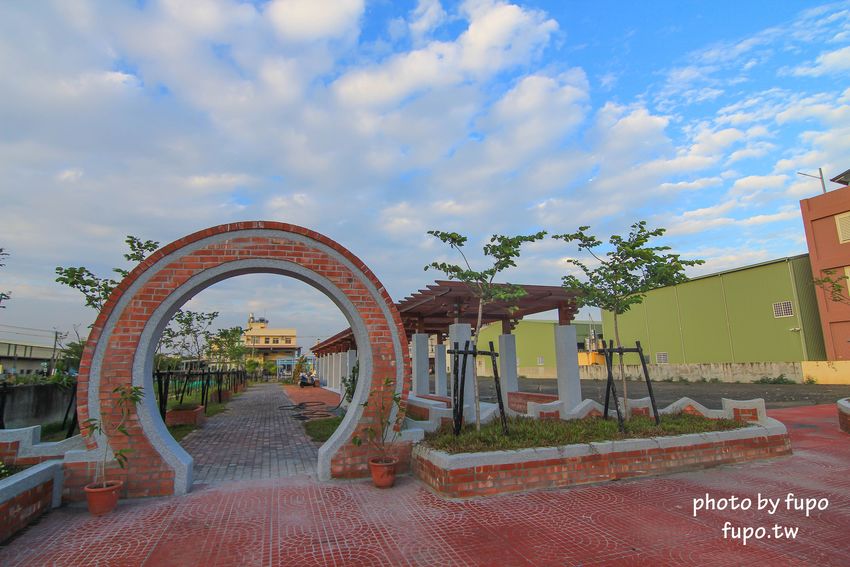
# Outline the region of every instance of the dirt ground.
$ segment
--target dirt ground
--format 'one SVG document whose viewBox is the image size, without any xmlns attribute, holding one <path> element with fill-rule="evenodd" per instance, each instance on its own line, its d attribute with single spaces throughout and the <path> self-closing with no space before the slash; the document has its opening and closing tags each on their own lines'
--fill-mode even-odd
<svg viewBox="0 0 850 567">
<path fill-rule="evenodd" d="M 721 398 L 741 400 L 764 398 L 767 408 L 777 408 L 834 403 L 837 399 L 850 397 L 850 385 L 765 384 L 684 382 L 652 382 L 657 403 L 661 408 L 683 397 L 688 397 L 710 408 L 721 408 Z M 537 380 L 520 378 L 520 391 L 557 394 L 556 380 Z M 601 380 L 582 380 L 582 396 L 604 403 L 605 382 Z M 482 399 L 486 401 L 495 401 L 495 387 L 492 378 L 480 378 L 479 383 Z M 631 381 L 628 384 L 630 398 L 634 399 L 648 396 L 645 382 Z M 622 386 L 618 381 L 617 385 L 618 393 L 622 396 Z"/>
</svg>

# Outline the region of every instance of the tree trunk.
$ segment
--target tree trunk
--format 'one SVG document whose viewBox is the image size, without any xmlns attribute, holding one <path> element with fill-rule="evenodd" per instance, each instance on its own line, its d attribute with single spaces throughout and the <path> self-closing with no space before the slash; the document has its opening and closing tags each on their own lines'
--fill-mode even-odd
<svg viewBox="0 0 850 567">
<path fill-rule="evenodd" d="M 619 367 L 622 386 L 624 415 L 628 416 L 628 390 L 623 358 L 623 354 L 618 352 Z M 616 345 L 618 349 L 622 347 L 619 334 L 618 323 L 618 317 L 616 312 L 614 312 L 614 330 Z M 614 403 L 618 403 L 616 399 Z"/>
<path fill-rule="evenodd" d="M 476 430 L 480 431 L 481 426 L 480 417 L 480 412 L 479 389 L 477 378 L 477 358 L 473 356 L 473 371 L 472 376 L 474 388 L 474 400 L 475 410 Z M 472 344 L 474 349 L 477 349 L 478 334 L 482 323 L 484 301 L 480 298 L 479 303 L 476 326 L 474 332 Z"/>
</svg>

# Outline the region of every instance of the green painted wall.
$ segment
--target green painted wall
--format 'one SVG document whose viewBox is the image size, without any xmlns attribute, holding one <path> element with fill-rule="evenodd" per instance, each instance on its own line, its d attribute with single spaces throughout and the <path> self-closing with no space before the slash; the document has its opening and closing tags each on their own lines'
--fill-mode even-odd
<svg viewBox="0 0 850 567">
<path fill-rule="evenodd" d="M 556 366 L 555 358 L 554 329 L 557 322 L 544 320 L 522 319 L 512 333 L 516 336 L 518 367 L 534 367 L 541 366 L 553 372 Z M 478 343 L 478 349 L 489 349 L 488 341 L 493 341 L 495 349 L 498 353 L 498 337 L 501 333 L 501 323 L 489 325 L 482 329 Z M 581 344 L 589 334 L 592 324 L 596 329 L 597 333 L 601 333 L 602 327 L 601 323 L 593 323 L 582 321 L 574 321 L 572 325 L 576 328 L 577 342 Z M 491 365 L 488 359 L 479 369 L 486 375 L 492 375 Z M 542 364 L 538 364 L 538 357 L 542 357 Z"/>
<path fill-rule="evenodd" d="M 791 262 L 792 275 L 796 287 L 803 338 L 806 346 L 808 360 L 827 360 L 826 352 L 817 301 L 815 286 L 811 284 L 813 277 L 810 262 L 808 256 L 794 258 Z"/>
<path fill-rule="evenodd" d="M 786 362 L 806 360 L 824 360 L 825 355 L 808 255 L 795 257 L 694 279 L 679 285 L 650 291 L 643 302 L 618 318 L 621 340 L 630 347 L 639 339 L 651 363 L 655 362 L 657 353 L 666 351 L 669 363 L 757 362 Z M 774 318 L 773 303 L 792 301 L 793 316 Z M 603 334 L 610 339 L 614 337 L 613 314 L 603 311 Z M 631 357 L 629 363 L 637 363 L 637 357 Z"/>
</svg>

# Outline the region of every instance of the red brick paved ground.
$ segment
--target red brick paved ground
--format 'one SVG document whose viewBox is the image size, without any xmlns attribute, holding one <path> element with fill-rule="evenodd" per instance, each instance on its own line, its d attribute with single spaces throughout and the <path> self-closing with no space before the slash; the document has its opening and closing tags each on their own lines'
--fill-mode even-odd
<svg viewBox="0 0 850 567">
<path fill-rule="evenodd" d="M 442 565 L 777 565 L 847 565 L 850 554 L 850 437 L 838 430 L 834 405 L 777 410 L 770 413 L 788 424 L 796 454 L 774 460 L 646 479 L 461 502 L 442 501 L 409 476 L 394 489 L 381 491 L 362 481 L 319 484 L 307 477 L 225 484 L 204 488 L 184 497 L 122 502 L 112 515 L 95 519 L 78 507 L 56 510 L 0 551 L 0 565 L 118 565 L 122 566 L 221 565 Z M 781 511 L 772 517 L 763 512 L 708 512 L 692 517 L 692 499 L 707 492 L 716 498 L 730 495 L 783 497 L 788 493 L 831 500 L 829 508 L 806 519 L 802 513 Z M 721 529 L 727 519 L 737 525 L 782 525 L 800 527 L 796 540 L 762 540 L 743 545 L 722 538 Z"/>
<path fill-rule="evenodd" d="M 337 406 L 340 400 L 340 395 L 329 390 L 319 387 L 299 387 L 298 385 L 286 384 L 283 387 L 286 394 L 295 404 L 307 401 L 318 401 L 322 402 L 328 407 L 332 408 Z"/>
</svg>

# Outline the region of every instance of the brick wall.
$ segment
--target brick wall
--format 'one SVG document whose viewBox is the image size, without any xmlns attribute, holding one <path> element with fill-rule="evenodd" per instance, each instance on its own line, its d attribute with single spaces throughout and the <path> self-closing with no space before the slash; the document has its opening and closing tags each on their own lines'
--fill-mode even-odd
<svg viewBox="0 0 850 567">
<path fill-rule="evenodd" d="M 415 475 L 442 495 L 457 498 L 466 498 L 546 488 L 551 488 L 675 472 L 790 454 L 791 448 L 787 434 L 782 434 L 668 448 L 661 448 L 526 461 L 512 463 L 471 466 L 465 468 L 445 469 L 435 464 L 424 451 L 415 451 L 412 466 Z"/>
<path fill-rule="evenodd" d="M 132 366 L 145 326 L 161 303 L 195 276 L 240 260 L 268 260 L 292 263 L 301 266 L 334 285 L 352 304 L 365 325 L 372 354 L 372 395 L 383 397 L 387 405 L 395 391 L 397 371 L 401 365 L 404 379 L 402 396 L 406 399 L 410 386 L 410 365 L 404 347 L 397 358 L 395 343 L 405 336 L 401 319 L 392 300 L 381 283 L 363 262 L 335 241 L 302 227 L 274 222 L 247 222 L 213 227 L 177 240 L 154 253 L 136 268 L 118 285 L 93 325 L 81 363 L 77 391 L 80 422 L 89 418 L 89 406 L 97 404 L 106 420 L 120 420 L 119 410 L 114 403 L 118 396 L 113 391 L 116 387 L 133 383 Z M 109 442 L 113 450 L 128 449 L 132 451 L 127 470 L 127 496 L 140 497 L 173 494 L 173 472 L 143 432 L 137 415 L 133 413 L 125 424 L 130 436 L 110 433 Z M 331 457 L 331 467 L 336 476 L 350 477 L 366 470 L 365 454 L 351 444 L 352 435 L 341 449 Z M 89 401 L 89 384 L 94 352 L 100 346 L 103 358 L 98 376 L 99 382 L 98 399 Z M 363 409 L 358 431 L 377 424 L 377 402 Z M 133 293 L 120 313 L 116 309 L 124 296 Z M 265 237 L 242 231 L 269 231 Z M 379 297 L 374 296 L 363 279 L 376 289 Z M 143 284 L 136 284 L 143 273 L 148 277 Z M 337 253 L 353 266 L 339 260 Z"/>
<path fill-rule="evenodd" d="M 508 392 L 508 407 L 512 410 L 521 413 L 527 413 L 527 406 L 529 402 L 542 403 L 547 403 L 557 401 L 559 396 L 555 395 L 535 393 L 517 392 Z"/>
<path fill-rule="evenodd" d="M 34 519 L 48 511 L 51 507 L 53 480 L 49 479 L 35 486 L 0 504 L 0 544 L 32 522 Z"/>
</svg>

